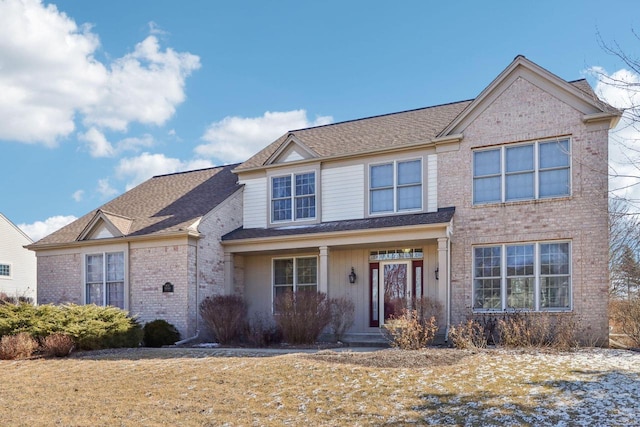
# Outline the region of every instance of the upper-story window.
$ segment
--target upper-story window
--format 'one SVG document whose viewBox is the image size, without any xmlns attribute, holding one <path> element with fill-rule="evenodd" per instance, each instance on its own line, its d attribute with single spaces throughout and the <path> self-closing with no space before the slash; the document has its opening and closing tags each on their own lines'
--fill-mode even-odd
<svg viewBox="0 0 640 427">
<path fill-rule="evenodd" d="M 11 266 L 10 264 L 6 264 L 0 263 L 0 278 L 10 278 L 11 276 Z"/>
<path fill-rule="evenodd" d="M 506 146 L 492 149 L 473 151 L 473 203 L 477 204 L 537 199 L 566 196 L 570 195 L 570 145 L 567 139 Z"/>
<path fill-rule="evenodd" d="M 422 209 L 422 162 L 420 158 L 415 160 L 398 161 L 370 166 L 370 213 L 374 214 L 381 213 L 391 213 L 396 212 Z"/>
<path fill-rule="evenodd" d="M 316 215 L 316 196 L 315 173 L 310 171 L 309 173 L 291 174 L 282 176 L 272 177 L 271 193 L 271 214 L 272 222 L 315 219 Z"/>
</svg>

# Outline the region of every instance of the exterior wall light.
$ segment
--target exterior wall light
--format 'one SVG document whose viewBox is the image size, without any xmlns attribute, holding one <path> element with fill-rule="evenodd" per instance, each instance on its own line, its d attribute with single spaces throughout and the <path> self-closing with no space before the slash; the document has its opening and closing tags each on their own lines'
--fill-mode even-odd
<svg viewBox="0 0 640 427">
<path fill-rule="evenodd" d="M 356 282 L 357 276 L 355 272 L 353 267 L 351 267 L 351 271 L 349 275 L 348 276 L 349 282 L 350 284 L 354 284 Z"/>
<path fill-rule="evenodd" d="M 174 291 L 174 286 L 171 282 L 166 282 L 163 286 L 162 288 L 162 292 L 165 293 L 173 293 Z"/>
<path fill-rule="evenodd" d="M 438 280 L 439 280 L 439 266 L 437 266 L 434 273 L 435 273 L 435 279 Z"/>
</svg>

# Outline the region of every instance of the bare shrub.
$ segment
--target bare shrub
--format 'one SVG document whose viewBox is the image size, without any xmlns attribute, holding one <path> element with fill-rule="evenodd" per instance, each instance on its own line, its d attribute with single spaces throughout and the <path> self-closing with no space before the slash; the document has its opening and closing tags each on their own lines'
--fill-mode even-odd
<svg viewBox="0 0 640 427">
<path fill-rule="evenodd" d="M 467 321 L 451 327 L 448 335 L 453 347 L 460 349 L 470 349 L 487 348 L 487 338 L 485 332 L 485 327 L 479 321 L 472 319 L 468 319 Z"/>
<path fill-rule="evenodd" d="M 51 357 L 65 357 L 71 354 L 75 345 L 73 338 L 68 335 L 60 333 L 55 333 L 41 339 L 41 348 L 43 355 Z"/>
<path fill-rule="evenodd" d="M 618 300 L 610 302 L 610 314 L 611 320 L 614 325 L 619 331 L 628 336 L 635 346 L 640 347 L 640 298 L 634 298 L 636 299 L 624 300 Z"/>
<path fill-rule="evenodd" d="M 240 340 L 246 328 L 247 306 L 243 298 L 237 295 L 219 295 L 205 298 L 200 305 L 200 313 L 205 324 L 210 328 L 216 339 L 221 344 L 228 344 L 236 342 Z"/>
<path fill-rule="evenodd" d="M 552 313 L 548 312 L 532 313 L 515 312 L 506 314 L 498 320 L 499 342 L 500 346 L 516 348 L 517 347 L 549 347 L 564 350 L 578 346 L 577 333 L 577 322 L 573 313 Z"/>
<path fill-rule="evenodd" d="M 302 290 L 304 291 L 286 292 L 278 296 L 274 301 L 275 317 L 276 323 L 282 332 L 284 341 L 290 344 L 310 344 L 316 342 L 321 332 L 330 323 L 330 308 L 325 294 L 320 292 Z"/>
<path fill-rule="evenodd" d="M 276 324 L 272 316 L 264 313 L 256 313 L 251 319 L 248 326 L 246 336 L 248 342 L 252 345 L 259 347 L 266 347 L 272 345 L 281 343 L 282 339 L 282 333 Z"/>
<path fill-rule="evenodd" d="M 31 357 L 38 347 L 38 343 L 30 334 L 23 332 L 13 335 L 5 335 L 0 340 L 0 359 L 9 360 L 22 359 Z"/>
<path fill-rule="evenodd" d="M 436 300 L 432 299 L 428 297 L 423 297 L 413 300 L 412 303 L 417 313 L 418 321 L 423 322 L 428 321 L 431 317 L 435 317 L 437 319 L 441 319 L 443 312 L 443 307 L 442 303 Z"/>
<path fill-rule="evenodd" d="M 350 329 L 354 322 L 355 305 L 353 301 L 344 297 L 332 298 L 329 300 L 330 312 L 330 327 L 335 340 L 336 341 L 341 341 L 344 337 L 345 333 Z"/>
<path fill-rule="evenodd" d="M 430 344 L 435 338 L 438 328 L 434 315 L 428 319 L 419 319 L 417 310 L 403 309 L 402 314 L 385 321 L 383 328 L 386 337 L 392 346 L 405 350 L 415 350 L 423 348 Z"/>
</svg>

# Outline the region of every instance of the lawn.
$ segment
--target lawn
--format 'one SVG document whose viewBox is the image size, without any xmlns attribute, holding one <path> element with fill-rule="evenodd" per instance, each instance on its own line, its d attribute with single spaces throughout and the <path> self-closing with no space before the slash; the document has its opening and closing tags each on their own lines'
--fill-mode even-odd
<svg viewBox="0 0 640 427">
<path fill-rule="evenodd" d="M 2 425 L 127 426 L 183 425 L 187 426 L 228 425 L 399 425 L 412 424 L 505 426 L 510 425 L 637 425 L 640 419 L 640 354 L 628 351 L 592 349 L 563 353 L 528 351 L 487 350 L 476 352 L 441 349 L 418 351 L 383 350 L 369 353 L 323 351 L 313 354 L 258 355 L 252 354 L 237 355 L 229 350 L 213 349 L 130 349 L 80 353 L 70 358 L 0 361 L 0 418 Z"/>
</svg>

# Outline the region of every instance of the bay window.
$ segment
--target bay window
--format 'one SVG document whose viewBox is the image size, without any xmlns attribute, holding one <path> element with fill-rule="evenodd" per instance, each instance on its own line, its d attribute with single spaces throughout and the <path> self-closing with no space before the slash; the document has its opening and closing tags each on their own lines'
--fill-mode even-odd
<svg viewBox="0 0 640 427">
<path fill-rule="evenodd" d="M 473 203 L 477 204 L 539 199 L 566 196 L 570 195 L 570 145 L 568 139 L 548 141 L 540 141 L 533 143 L 512 145 L 489 149 L 477 150 L 473 152 Z"/>
<path fill-rule="evenodd" d="M 542 243 L 508 244 L 478 247 L 473 247 L 473 310 L 491 311 L 512 310 L 566 310 L 571 308 L 570 242 L 565 242 Z"/>
</svg>

